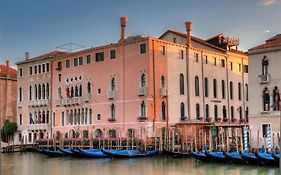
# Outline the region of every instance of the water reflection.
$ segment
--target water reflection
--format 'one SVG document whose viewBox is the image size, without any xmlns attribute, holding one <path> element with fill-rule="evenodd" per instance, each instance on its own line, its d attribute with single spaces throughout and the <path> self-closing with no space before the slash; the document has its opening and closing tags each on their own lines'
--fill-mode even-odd
<svg viewBox="0 0 281 175">
<path fill-rule="evenodd" d="M 244 166 L 225 164 L 221 164 L 197 162 L 193 159 L 184 159 L 162 158 L 154 157 L 156 158 L 136 159 L 83 159 L 68 157 L 56 158 L 52 158 L 36 153 L 15 153 L 13 154 L 2 154 L 2 174 L 7 175 L 54 175 L 58 174 L 77 175 L 82 174 L 84 175 L 89 174 L 94 175 L 96 174 L 109 175 L 158 175 L 221 175 L 225 174 L 232 175 L 241 175 L 245 174 L 250 175 L 275 175 L 279 174 L 279 169 L 270 167 Z"/>
</svg>

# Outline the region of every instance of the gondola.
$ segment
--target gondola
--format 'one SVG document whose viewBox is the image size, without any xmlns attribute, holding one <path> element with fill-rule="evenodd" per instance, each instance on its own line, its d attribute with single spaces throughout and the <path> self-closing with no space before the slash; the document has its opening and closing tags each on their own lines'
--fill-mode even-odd
<svg viewBox="0 0 281 175">
<path fill-rule="evenodd" d="M 108 156 L 106 155 L 101 151 L 98 149 L 87 149 L 85 150 L 81 150 L 80 155 L 81 157 L 92 158 L 103 158 Z"/>
<path fill-rule="evenodd" d="M 264 165 L 270 165 L 274 166 L 275 165 L 275 161 L 273 157 L 270 153 L 260 152 L 259 152 L 257 156 L 258 162 L 259 164 Z"/>
<path fill-rule="evenodd" d="M 62 149 L 61 147 L 60 151 L 62 151 L 64 155 L 68 156 L 72 156 L 73 155 L 73 151 L 72 153 L 71 148 L 66 148 Z"/>
<path fill-rule="evenodd" d="M 41 149 L 40 153 L 44 154 L 45 155 L 56 157 L 63 156 L 64 155 L 62 151 L 60 150 L 50 150 L 42 148 Z"/>
<path fill-rule="evenodd" d="M 170 156 L 176 158 L 182 158 L 191 157 L 191 154 L 188 152 L 178 152 L 170 151 L 166 149 L 163 149 L 163 153 L 167 155 L 168 156 Z"/>
<path fill-rule="evenodd" d="M 276 153 L 272 154 L 272 156 L 273 157 L 275 161 L 275 165 L 278 166 L 279 166 L 280 160 L 280 153 Z"/>
<path fill-rule="evenodd" d="M 155 155 L 159 153 L 159 150 L 149 150 L 145 151 L 133 150 L 111 150 L 105 149 L 100 151 L 102 151 L 102 152 L 110 157 L 115 158 L 134 158 L 143 157 L 147 157 Z"/>
<path fill-rule="evenodd" d="M 244 162 L 244 161 L 239 152 L 228 152 L 230 153 L 225 152 L 224 154 L 228 162 L 238 164 L 243 164 Z"/>
<path fill-rule="evenodd" d="M 257 165 L 258 163 L 258 159 L 257 158 L 253 153 L 249 152 L 243 152 L 241 155 L 242 159 L 248 164 Z"/>
<path fill-rule="evenodd" d="M 211 160 L 205 155 L 207 154 L 195 152 L 191 152 L 190 155 L 198 160 L 206 162 L 209 162 Z"/>
<path fill-rule="evenodd" d="M 215 162 L 224 163 L 226 162 L 226 158 L 223 152 L 219 151 L 216 151 L 212 152 L 205 152 L 206 156 L 212 161 Z"/>
<path fill-rule="evenodd" d="M 73 153 L 72 156 L 79 157 L 81 157 L 81 150 L 79 149 L 70 148 L 70 151 Z"/>
</svg>

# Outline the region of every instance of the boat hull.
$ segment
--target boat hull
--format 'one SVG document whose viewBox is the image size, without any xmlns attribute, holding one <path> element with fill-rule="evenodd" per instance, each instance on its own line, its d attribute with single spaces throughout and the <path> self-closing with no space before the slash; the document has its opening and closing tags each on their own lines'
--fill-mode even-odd
<svg viewBox="0 0 281 175">
<path fill-rule="evenodd" d="M 102 152 L 110 157 L 115 158 L 134 158 L 147 157 L 155 155 L 159 153 L 159 151 L 157 150 L 150 150 L 143 152 L 136 150 L 102 150 Z"/>
<path fill-rule="evenodd" d="M 224 154 L 228 162 L 235 164 L 243 164 L 245 163 L 243 159 L 239 153 L 237 152 L 229 152 L 231 153 L 226 153 Z"/>
<path fill-rule="evenodd" d="M 71 148 L 63 148 L 65 149 L 60 149 L 60 151 L 62 151 L 65 156 L 72 156 L 73 155 L 73 151 L 72 153 Z"/>
<path fill-rule="evenodd" d="M 89 149 L 87 150 L 81 150 L 80 155 L 81 157 L 90 158 L 102 158 L 107 157 L 102 151 L 95 149 Z"/>
<path fill-rule="evenodd" d="M 201 161 L 208 162 L 211 160 L 204 154 L 203 153 L 191 152 L 190 155 L 196 159 Z"/>
<path fill-rule="evenodd" d="M 40 152 L 41 153 L 48 156 L 53 157 L 59 157 L 64 155 L 62 151 L 58 150 L 55 151 L 42 148 Z"/>
<path fill-rule="evenodd" d="M 209 152 L 209 153 L 207 152 L 205 153 L 208 158 L 212 161 L 215 162 L 224 163 L 226 162 L 226 158 L 223 153 L 224 152 Z"/>
<path fill-rule="evenodd" d="M 242 153 L 241 156 L 244 161 L 248 164 L 255 165 L 259 164 L 258 163 L 257 157 L 252 153 Z"/>
<path fill-rule="evenodd" d="M 273 166 L 275 165 L 275 161 L 271 154 L 267 153 L 258 153 L 257 160 L 258 158 L 258 163 L 262 165 L 268 165 Z"/>
<path fill-rule="evenodd" d="M 176 158 L 184 158 L 191 157 L 190 153 L 186 152 L 185 153 L 181 152 L 175 152 L 164 149 L 163 148 L 163 153 L 169 156 Z"/>
</svg>

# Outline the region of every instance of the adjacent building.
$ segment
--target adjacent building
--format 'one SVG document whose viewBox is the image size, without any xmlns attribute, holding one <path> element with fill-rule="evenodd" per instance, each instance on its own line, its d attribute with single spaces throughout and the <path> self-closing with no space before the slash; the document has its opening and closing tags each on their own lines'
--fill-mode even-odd
<svg viewBox="0 0 281 175">
<path fill-rule="evenodd" d="M 253 48 L 249 49 L 248 54 L 249 52 L 249 88 L 251 89 L 249 93 L 250 100 L 249 103 L 249 123 L 251 130 L 251 144 L 255 147 L 260 147 L 263 145 L 268 146 L 268 142 L 266 140 L 267 136 L 268 128 L 270 128 L 271 134 L 271 145 L 278 146 L 278 139 L 280 139 L 280 122 L 281 102 L 280 98 L 281 78 L 281 73 L 280 69 L 281 61 L 281 33 L 265 41 L 266 42 Z"/>
<path fill-rule="evenodd" d="M 10 120 L 8 121 L 15 122 L 16 120 L 16 111 L 17 103 L 16 105 L 17 91 L 17 71 L 11 67 L 10 63 L 11 62 L 7 60 L 5 65 L 0 64 L 0 121 L 0 127 L 1 129 L 5 121 L 6 120 Z"/>
<path fill-rule="evenodd" d="M 246 54 L 238 50 L 239 40 L 227 37 L 221 34 L 206 40 L 191 36 L 192 26 L 190 22 L 186 23 L 186 33 L 169 30 L 159 38 L 136 36 L 125 37 L 127 18 L 121 17 L 121 36 L 119 42 L 74 52 L 60 53 L 47 58 L 41 56 L 18 63 L 18 69 L 22 69 L 27 75 L 19 78 L 18 88 L 24 88 L 22 107 L 18 106 L 18 118 L 21 114 L 23 118 L 21 137 L 25 136 L 28 142 L 36 138 L 43 138 L 57 136 L 65 138 L 82 137 L 136 137 L 141 138 L 159 136 L 165 127 L 193 120 L 210 124 L 214 122 L 224 126 L 239 126 L 247 123 L 248 99 L 248 60 Z M 29 71 L 40 65 L 49 63 L 50 69 L 38 75 L 30 75 Z M 46 103 L 42 104 L 45 99 L 48 99 Z M 41 84 L 40 93 L 38 88 Z"/>
</svg>

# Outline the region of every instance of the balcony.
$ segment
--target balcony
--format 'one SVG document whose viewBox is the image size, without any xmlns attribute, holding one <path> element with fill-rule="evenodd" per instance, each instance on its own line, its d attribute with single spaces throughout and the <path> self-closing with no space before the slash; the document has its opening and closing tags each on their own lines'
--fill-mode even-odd
<svg viewBox="0 0 281 175">
<path fill-rule="evenodd" d="M 17 101 L 17 106 L 18 108 L 22 108 L 23 106 L 23 102 L 21 101 Z"/>
<path fill-rule="evenodd" d="M 162 87 L 161 90 L 161 97 L 166 97 L 168 95 L 167 90 L 165 87 Z"/>
<path fill-rule="evenodd" d="M 31 124 L 28 126 L 28 130 L 45 130 L 49 129 L 49 124 L 44 124 L 46 123 L 42 124 Z"/>
<path fill-rule="evenodd" d="M 116 99 L 116 91 L 114 90 L 112 90 L 108 92 L 108 99 Z"/>
<path fill-rule="evenodd" d="M 260 75 L 258 76 L 260 84 L 264 84 L 269 83 L 270 79 L 270 75 L 268 74 L 264 75 Z"/>
<path fill-rule="evenodd" d="M 81 103 L 82 101 L 82 97 L 74 97 L 67 99 L 63 99 L 62 101 L 62 105 L 67 106 L 73 105 L 77 105 Z"/>
<path fill-rule="evenodd" d="M 33 100 L 28 102 L 29 106 L 35 107 L 40 106 L 45 106 L 49 105 L 49 99 L 42 99 L 40 100 Z"/>
<path fill-rule="evenodd" d="M 145 116 L 139 116 L 138 119 L 140 122 L 146 121 L 147 119 L 147 117 Z"/>
<path fill-rule="evenodd" d="M 84 97 L 84 101 L 87 102 L 89 102 L 91 98 L 91 94 L 89 93 L 87 93 Z"/>
<path fill-rule="evenodd" d="M 147 92 L 147 87 L 139 87 L 138 91 L 138 95 L 141 96 L 146 96 Z"/>
</svg>

